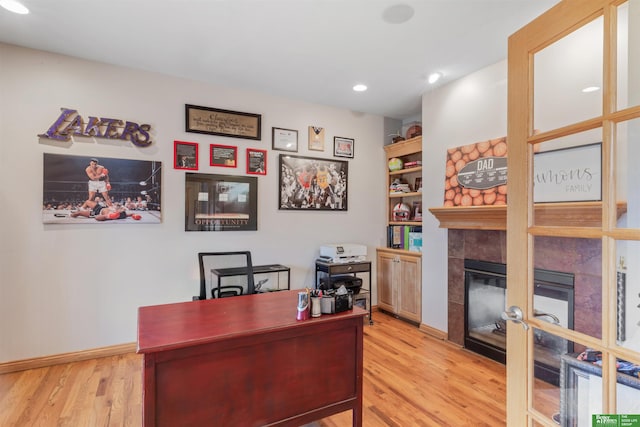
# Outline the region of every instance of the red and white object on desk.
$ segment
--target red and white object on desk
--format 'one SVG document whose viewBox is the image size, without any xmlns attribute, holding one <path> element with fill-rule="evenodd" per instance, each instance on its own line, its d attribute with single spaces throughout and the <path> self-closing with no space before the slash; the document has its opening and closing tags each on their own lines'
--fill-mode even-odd
<svg viewBox="0 0 640 427">
<path fill-rule="evenodd" d="M 297 309 L 296 320 L 306 320 L 310 318 L 310 305 L 309 292 L 306 291 L 302 292 L 298 292 L 298 298 Z"/>
</svg>

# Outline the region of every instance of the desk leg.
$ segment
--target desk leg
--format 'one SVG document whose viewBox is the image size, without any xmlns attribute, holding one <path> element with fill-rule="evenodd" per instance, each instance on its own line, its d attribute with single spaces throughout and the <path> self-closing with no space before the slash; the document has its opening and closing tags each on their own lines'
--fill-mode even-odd
<svg viewBox="0 0 640 427">
<path fill-rule="evenodd" d="M 357 348 L 356 353 L 357 354 L 356 369 L 357 376 L 356 383 L 356 406 L 353 410 L 353 414 L 352 425 L 356 427 L 362 427 L 363 423 L 363 374 L 364 370 L 363 355 L 364 350 L 363 339 L 363 326 L 361 320 L 356 327 L 357 328 L 356 335 L 356 344 Z"/>
<path fill-rule="evenodd" d="M 145 354 L 143 357 L 143 370 L 142 374 L 143 396 L 143 427 L 152 427 L 156 425 L 156 408 L 155 404 L 156 400 L 156 379 L 155 358 L 155 354 Z"/>
<path fill-rule="evenodd" d="M 369 275 L 369 322 L 370 326 L 374 324 L 372 317 L 372 275 L 371 268 L 369 268 L 368 277 Z"/>
</svg>

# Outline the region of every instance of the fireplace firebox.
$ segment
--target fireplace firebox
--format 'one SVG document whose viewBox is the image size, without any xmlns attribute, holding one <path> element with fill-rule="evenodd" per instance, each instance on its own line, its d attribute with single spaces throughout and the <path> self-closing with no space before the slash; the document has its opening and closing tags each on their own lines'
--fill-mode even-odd
<svg viewBox="0 0 640 427">
<path fill-rule="evenodd" d="M 506 306 L 506 265 L 484 261 L 465 259 L 465 327 L 464 342 L 465 348 L 484 355 L 502 363 L 506 363 L 506 322 L 500 317 Z M 558 324 L 573 330 L 574 314 L 574 274 L 540 269 L 534 269 L 534 315 L 543 320 Z M 535 377 L 559 386 L 559 377 L 562 355 L 573 351 L 573 344 L 566 340 L 536 329 L 534 339 Z"/>
</svg>

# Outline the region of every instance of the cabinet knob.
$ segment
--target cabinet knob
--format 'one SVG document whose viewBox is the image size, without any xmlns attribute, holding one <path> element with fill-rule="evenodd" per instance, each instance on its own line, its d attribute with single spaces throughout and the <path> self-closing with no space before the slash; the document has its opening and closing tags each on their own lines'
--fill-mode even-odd
<svg viewBox="0 0 640 427">
<path fill-rule="evenodd" d="M 352 266 L 348 266 L 347 269 L 348 271 L 349 269 L 349 271 L 353 269 L 353 267 Z"/>
</svg>

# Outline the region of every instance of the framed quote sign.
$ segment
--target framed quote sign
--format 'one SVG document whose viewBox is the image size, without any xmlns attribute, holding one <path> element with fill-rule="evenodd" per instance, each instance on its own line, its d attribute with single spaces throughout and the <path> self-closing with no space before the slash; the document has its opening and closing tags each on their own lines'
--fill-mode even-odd
<svg viewBox="0 0 640 427">
<path fill-rule="evenodd" d="M 186 131 L 196 133 L 215 135 L 257 140 L 261 140 L 261 115 L 257 114 L 191 105 L 187 104 L 185 107 Z"/>
</svg>

